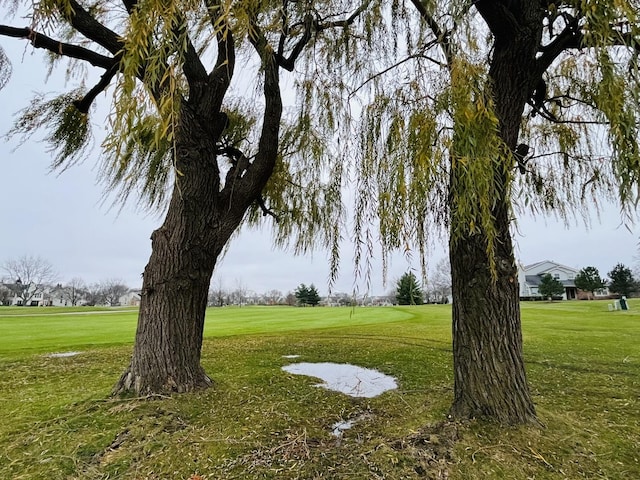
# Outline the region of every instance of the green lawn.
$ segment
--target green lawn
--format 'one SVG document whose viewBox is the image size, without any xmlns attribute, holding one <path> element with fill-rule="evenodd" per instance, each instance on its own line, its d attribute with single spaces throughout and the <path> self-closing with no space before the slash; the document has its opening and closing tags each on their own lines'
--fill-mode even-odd
<svg viewBox="0 0 640 480">
<path fill-rule="evenodd" d="M 543 427 L 502 428 L 478 422 L 462 425 L 443 424 L 452 395 L 450 307 L 310 308 L 264 307 L 209 309 L 203 349 L 203 363 L 216 386 L 204 392 L 156 399 L 109 399 L 110 389 L 128 361 L 135 330 L 136 312 L 82 309 L 0 308 L 0 451 L 0 479 L 202 479 L 437 478 L 470 479 L 640 478 L 640 303 L 632 300 L 629 312 L 608 312 L 606 302 L 522 303 L 524 340 L 529 382 Z M 357 399 L 313 387 L 318 380 L 284 373 L 281 369 L 290 354 L 300 355 L 300 360 L 346 362 L 377 369 L 398 379 L 399 389 L 372 399 Z M 356 418 L 360 420 L 340 440 L 331 435 L 332 423 Z M 74 357 L 52 358 L 46 354 L 71 351 L 82 352 Z"/>
</svg>

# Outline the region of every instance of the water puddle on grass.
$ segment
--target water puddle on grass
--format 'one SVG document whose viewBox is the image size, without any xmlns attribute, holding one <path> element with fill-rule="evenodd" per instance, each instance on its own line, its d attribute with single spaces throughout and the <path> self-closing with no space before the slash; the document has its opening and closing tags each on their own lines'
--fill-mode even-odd
<svg viewBox="0 0 640 480">
<path fill-rule="evenodd" d="M 342 437 L 344 431 L 349 429 L 354 425 L 354 421 L 350 420 L 348 421 L 344 421 L 336 422 L 336 423 L 332 425 L 332 435 L 338 438 Z"/>
<path fill-rule="evenodd" d="M 72 357 L 78 355 L 83 352 L 74 351 L 71 351 L 67 352 L 55 353 L 47 354 L 46 357 L 53 358 L 59 358 Z"/>
<path fill-rule="evenodd" d="M 325 382 L 315 386 L 343 393 L 350 396 L 370 398 L 375 397 L 389 390 L 396 389 L 397 385 L 394 378 L 372 369 L 368 369 L 349 364 L 326 363 L 301 363 L 293 364 L 282 367 L 284 371 L 293 374 L 309 376 L 321 379 Z"/>
</svg>

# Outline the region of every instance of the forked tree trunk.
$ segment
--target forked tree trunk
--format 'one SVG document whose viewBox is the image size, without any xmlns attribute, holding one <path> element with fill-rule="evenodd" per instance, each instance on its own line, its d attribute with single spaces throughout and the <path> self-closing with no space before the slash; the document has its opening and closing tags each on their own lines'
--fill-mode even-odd
<svg viewBox="0 0 640 480">
<path fill-rule="evenodd" d="M 218 256 L 241 221 L 246 209 L 228 209 L 221 200 L 215 143 L 202 122 L 190 117 L 185 108 L 176 142 L 177 170 L 175 185 L 164 223 L 152 235 L 152 254 L 144 272 L 138 325 L 131 363 L 114 388 L 114 394 L 131 392 L 140 395 L 190 391 L 209 386 L 212 382 L 200 365 L 204 323 L 210 281 Z M 252 200 L 242 201 L 248 206 Z"/>
<path fill-rule="evenodd" d="M 175 139 L 176 173 L 175 185 L 164 224 L 152 234 L 152 253 L 143 275 L 142 297 L 132 361 L 113 389 L 113 394 L 132 393 L 140 395 L 191 391 L 213 384 L 200 365 L 204 324 L 210 280 L 218 257 L 229 239 L 240 224 L 248 208 L 257 200 L 273 171 L 277 156 L 279 129 L 282 112 L 282 103 L 279 86 L 279 68 L 274 54 L 262 35 L 252 41 L 261 58 L 264 75 L 264 114 L 258 149 L 251 162 L 245 156 L 237 155 L 226 173 L 222 186 L 217 156 L 219 138 L 227 123 L 227 116 L 219 113 L 227 83 L 214 75 L 208 93 L 205 88 L 189 102 L 183 103 Z M 220 37 L 219 48 L 229 49 L 219 70 L 230 79 L 233 54 L 231 37 L 229 33 Z"/>
</svg>

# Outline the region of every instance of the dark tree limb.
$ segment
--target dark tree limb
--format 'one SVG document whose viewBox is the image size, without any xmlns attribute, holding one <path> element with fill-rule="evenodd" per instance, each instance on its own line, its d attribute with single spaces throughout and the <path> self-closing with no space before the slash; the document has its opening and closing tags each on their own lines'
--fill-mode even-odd
<svg viewBox="0 0 640 480">
<path fill-rule="evenodd" d="M 216 34 L 217 44 L 217 54 L 215 66 L 208 75 L 209 96 L 206 102 L 207 108 L 212 112 L 219 112 L 221 108 L 223 99 L 229 86 L 234 72 L 235 64 L 235 47 L 234 38 L 227 20 L 220 15 L 221 4 L 219 0 L 204 0 L 210 17 L 210 23 Z"/>
<path fill-rule="evenodd" d="M 294 71 L 295 63 L 304 49 L 311 39 L 314 32 L 318 33 L 327 30 L 337 28 L 346 28 L 353 24 L 357 19 L 369 6 L 371 0 L 366 0 L 350 15 L 346 18 L 341 20 L 325 21 L 321 19 L 316 19 L 311 11 L 307 12 L 302 22 L 291 28 L 288 24 L 288 17 L 286 11 L 290 1 L 286 0 L 283 2 L 282 25 L 282 32 L 280 36 L 276 57 L 278 65 L 288 71 Z M 291 30 L 296 26 L 303 26 L 303 31 L 302 36 L 296 42 L 288 56 L 285 55 L 284 51 L 287 38 Z"/>
<path fill-rule="evenodd" d="M 35 31 L 28 27 L 22 28 L 18 28 L 4 25 L 0 25 L 0 35 L 16 38 L 28 39 L 34 47 L 45 49 L 56 54 L 89 62 L 92 65 L 109 70 L 117 63 L 114 58 L 105 56 L 84 47 L 58 41 Z"/>
<path fill-rule="evenodd" d="M 436 38 L 437 43 L 441 46 L 444 55 L 448 66 L 451 66 L 453 61 L 453 54 L 450 41 L 450 32 L 440 27 L 440 26 L 433 16 L 428 12 L 421 0 L 411 0 L 412 4 L 414 5 L 421 17 L 427 24 Z"/>
<path fill-rule="evenodd" d="M 233 35 L 226 19 L 220 16 L 219 11 L 221 7 L 220 0 L 205 0 L 210 17 L 211 24 L 216 34 L 217 44 L 217 56 L 215 65 L 209 76 L 210 80 L 219 81 L 230 81 L 235 65 L 235 48 Z"/>
<path fill-rule="evenodd" d="M 265 102 L 262 127 L 258 144 L 258 150 L 253 161 L 249 163 L 247 159 L 238 162 L 235 177 L 231 182 L 226 182 L 221 196 L 228 206 L 230 214 L 248 208 L 260 195 L 274 168 L 278 152 L 280 122 L 283 108 L 279 82 L 279 66 L 276 58 L 276 53 L 270 46 L 254 15 L 251 20 L 249 40 L 261 60 L 264 77 L 263 89 Z M 234 201 L 234 191 L 241 191 L 243 195 L 236 197 L 239 201 Z M 241 177 L 237 176 L 241 166 L 243 167 Z"/>
<path fill-rule="evenodd" d="M 495 38 L 497 42 L 501 42 L 509 40 L 515 37 L 521 28 L 517 19 L 513 12 L 516 7 L 509 9 L 505 2 L 498 0 L 475 0 L 472 2 L 488 26 Z M 515 1 L 511 3 L 517 4 L 518 2 Z"/>
<path fill-rule="evenodd" d="M 183 71 L 188 82 L 191 87 L 206 82 L 208 76 L 205 68 L 190 38 L 187 35 L 187 48 L 186 48 L 183 66 Z"/>
<path fill-rule="evenodd" d="M 561 54 L 568 49 L 577 49 L 582 48 L 584 38 L 582 33 L 579 28 L 578 18 L 568 15 L 567 17 L 567 24 L 561 33 L 549 44 L 540 48 L 541 54 L 536 62 L 536 74 L 539 79 L 542 75 Z"/>
<path fill-rule="evenodd" d="M 100 45 L 114 55 L 118 54 L 122 49 L 124 44 L 120 36 L 116 33 L 108 28 L 98 21 L 90 14 L 75 0 L 68 0 L 73 12 L 67 19 L 70 23 L 72 27 L 88 39 L 93 41 Z"/>
<path fill-rule="evenodd" d="M 329 29 L 343 27 L 341 28 L 347 27 L 353 24 L 358 17 L 366 10 L 371 2 L 371 0 L 365 0 L 350 16 L 345 19 L 341 20 L 337 20 L 329 22 L 318 22 L 316 29 L 319 31 L 321 31 Z"/>
<path fill-rule="evenodd" d="M 263 217 L 264 216 L 270 216 L 275 219 L 273 220 L 278 224 L 280 220 L 276 213 L 272 210 L 266 206 L 264 199 L 262 195 L 261 195 L 257 198 L 256 202 L 260 209 L 261 209 Z"/>
<path fill-rule="evenodd" d="M 281 58 L 284 56 L 284 52 L 285 44 L 289 34 L 290 30 L 288 22 L 289 20 L 287 13 L 288 6 L 289 4 L 289 0 L 283 0 L 283 4 L 281 12 L 282 25 L 281 26 L 281 34 L 279 38 L 277 53 L 277 58 Z"/>
<path fill-rule="evenodd" d="M 288 58 L 283 55 L 284 33 L 281 37 L 276 58 L 279 65 L 287 71 L 293 71 L 297 59 L 311 38 L 314 25 L 314 20 L 311 13 L 306 13 L 304 20 L 304 31 L 302 37 L 297 41 Z"/>
<path fill-rule="evenodd" d="M 82 113 L 88 113 L 90 106 L 98 95 L 107 88 L 112 79 L 119 72 L 118 64 L 115 64 L 103 74 L 99 82 L 87 93 L 83 99 L 73 102 L 77 109 Z"/>
<path fill-rule="evenodd" d="M 123 0 L 123 4 L 125 7 L 127 11 L 127 13 L 131 14 L 136 6 L 137 6 L 137 0 Z"/>
</svg>

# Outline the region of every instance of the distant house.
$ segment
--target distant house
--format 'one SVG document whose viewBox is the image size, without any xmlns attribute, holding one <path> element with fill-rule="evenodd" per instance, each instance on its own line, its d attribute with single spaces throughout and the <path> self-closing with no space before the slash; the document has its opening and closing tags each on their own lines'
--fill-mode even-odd
<svg viewBox="0 0 640 480">
<path fill-rule="evenodd" d="M 1 287 L 0 297 L 2 297 L 0 305 L 15 306 L 23 306 L 23 299 L 20 295 L 21 290 L 24 290 L 23 284 L 20 279 L 13 281 L 5 277 L 0 283 Z M 26 305 L 29 306 L 45 306 L 46 288 L 33 284 L 29 284 L 26 288 L 29 293 Z"/>
<path fill-rule="evenodd" d="M 123 306 L 140 306 L 141 300 L 141 289 L 132 289 L 125 294 L 121 296 L 119 300 L 119 304 Z"/>
<path fill-rule="evenodd" d="M 66 306 L 70 305 L 65 290 L 60 283 L 55 286 L 47 289 L 46 288 L 43 305 L 47 306 Z"/>
<path fill-rule="evenodd" d="M 549 260 L 547 260 L 528 265 L 519 267 L 518 271 L 520 298 L 530 300 L 543 299 L 537 290 L 543 277 L 547 274 L 558 280 L 563 284 L 565 291 L 562 296 L 564 300 L 572 300 L 578 298 L 578 290 L 575 284 L 575 280 L 578 270 Z"/>
</svg>

